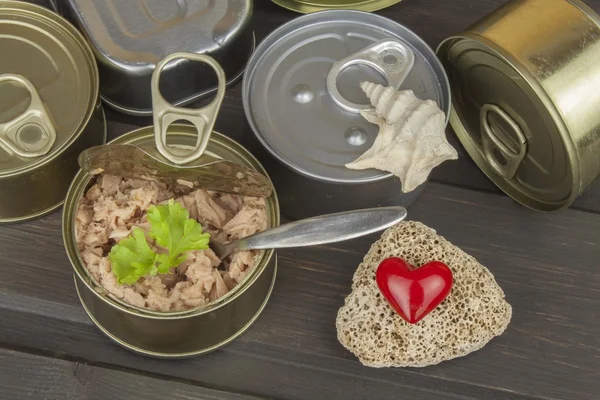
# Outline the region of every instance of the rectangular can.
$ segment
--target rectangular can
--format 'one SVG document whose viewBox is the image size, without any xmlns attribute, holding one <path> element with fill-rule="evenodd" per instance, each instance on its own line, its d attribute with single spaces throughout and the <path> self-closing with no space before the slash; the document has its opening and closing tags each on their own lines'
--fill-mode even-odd
<svg viewBox="0 0 600 400">
<path fill-rule="evenodd" d="M 83 36 L 65 19 L 43 7 L 23 2 L 0 0 L 0 21 L 3 30 L 0 39 L 0 51 L 4 54 L 0 59 L 0 149 L 0 223 L 19 222 L 43 216 L 55 210 L 62 205 L 70 183 L 79 168 L 77 161 L 78 155 L 87 148 L 105 143 L 106 137 L 106 127 L 104 114 L 99 95 L 99 76 L 93 53 Z"/>
<path fill-rule="evenodd" d="M 200 0 L 162 1 L 149 2 L 142 0 L 113 2 L 109 0 L 52 0 L 53 7 L 77 26 L 88 40 L 94 50 L 100 74 L 102 99 L 112 108 L 124 113 L 136 116 L 152 116 L 150 85 L 152 73 L 159 61 L 171 53 L 186 52 L 209 55 L 218 61 L 226 73 L 228 85 L 232 85 L 242 77 L 245 66 L 254 49 L 255 39 L 250 25 L 253 11 L 253 0 L 232 0 L 213 2 Z M 177 106 L 185 105 L 214 93 L 217 89 L 217 79 L 206 65 L 178 59 L 163 70 L 161 78 L 161 91 L 166 100 Z M 190 78 L 181 79 L 182 75 Z"/>
<path fill-rule="evenodd" d="M 511 0 L 466 30 L 443 41 L 437 51 L 449 75 L 453 102 L 450 123 L 465 148 L 482 171 L 502 190 L 516 201 L 532 209 L 549 212 L 565 209 L 598 178 L 600 171 L 600 63 L 600 17 L 580 0 Z"/>
<path fill-rule="evenodd" d="M 266 305 L 276 279 L 277 259 L 275 250 L 263 250 L 252 272 L 235 288 L 224 296 L 205 307 L 178 312 L 165 313 L 136 308 L 112 296 L 97 284 L 87 270 L 80 256 L 75 238 L 75 215 L 79 201 L 91 185 L 93 175 L 80 171 L 73 181 L 66 200 L 63 216 L 63 237 L 66 250 L 74 270 L 75 283 L 82 305 L 96 326 L 115 342 L 132 351 L 145 355 L 162 358 L 180 358 L 207 353 L 227 344 L 245 332 L 259 316 Z M 241 145 L 219 133 L 213 131 L 205 153 L 250 167 L 267 176 L 266 172 L 257 160 Z M 196 129 L 189 125 L 170 125 L 169 144 L 193 147 L 197 137 Z M 154 143 L 154 127 L 147 127 L 125 134 L 110 143 L 142 145 Z M 269 228 L 277 227 L 280 222 L 279 207 L 276 192 L 266 199 Z"/>
</svg>

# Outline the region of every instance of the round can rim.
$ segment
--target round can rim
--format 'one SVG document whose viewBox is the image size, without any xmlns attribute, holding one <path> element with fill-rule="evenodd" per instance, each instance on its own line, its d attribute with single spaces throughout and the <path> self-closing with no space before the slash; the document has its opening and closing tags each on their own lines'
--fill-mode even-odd
<svg viewBox="0 0 600 400">
<path fill-rule="evenodd" d="M 583 13 L 599 27 L 600 27 L 600 15 L 594 11 L 591 7 L 581 0 L 565 0 L 570 3 L 575 7 L 577 8 Z"/>
<path fill-rule="evenodd" d="M 93 116 L 96 105 L 100 102 L 99 85 L 99 72 L 92 49 L 82 33 L 77 30 L 72 23 L 65 18 L 40 5 L 21 1 L 9 0 L 3 0 L 0 6 L 0 11 L 13 8 L 17 10 L 35 13 L 37 17 L 42 17 L 53 24 L 65 29 L 72 38 L 78 43 L 84 55 L 88 60 L 88 67 L 90 71 L 90 83 L 91 91 L 88 107 L 85 113 L 81 117 L 79 126 L 75 130 L 71 137 L 60 146 L 46 155 L 39 157 L 39 159 L 33 162 L 14 169 L 6 170 L 0 170 L 0 178 L 18 175 L 32 171 L 47 163 L 49 160 L 53 160 L 71 146 L 83 132 L 85 128 Z"/>
<path fill-rule="evenodd" d="M 149 117 L 153 115 L 153 111 L 150 109 L 144 109 L 132 108 L 121 104 L 105 96 L 100 93 L 100 96 L 103 102 L 108 105 L 111 109 L 124 114 L 136 117 Z M 230 79 L 226 83 L 227 88 L 233 87 L 235 85 L 243 78 L 249 60 L 256 48 L 256 36 L 254 30 L 252 30 L 252 38 L 250 56 L 242 68 Z M 185 106 L 197 101 L 207 98 L 215 94 L 218 88 L 215 86 L 204 91 L 173 104 L 175 106 Z"/>
<path fill-rule="evenodd" d="M 480 170 L 500 189 L 511 198 L 521 204 L 533 210 L 549 212 L 555 212 L 569 207 L 580 193 L 580 168 L 578 154 L 569 131 L 560 112 L 540 82 L 506 50 L 491 40 L 471 32 L 467 31 L 446 38 L 438 46 L 436 52 L 442 56 L 446 55 L 449 47 L 458 41 L 472 41 L 484 45 L 490 52 L 504 61 L 507 65 L 521 76 L 548 112 L 559 133 L 561 139 L 565 147 L 568 159 L 571 166 L 572 186 L 568 197 L 565 202 L 560 202 L 558 207 L 547 207 L 547 203 L 540 199 L 536 199 L 525 195 L 506 179 L 500 177 L 492 171 L 490 165 L 480 156 L 480 152 L 477 146 L 473 145 L 467 130 L 457 112 L 453 102 L 451 112 L 450 123 L 456 135 Z"/>
<path fill-rule="evenodd" d="M 249 320 L 247 324 L 237 331 L 236 333 L 225 340 L 213 346 L 197 351 L 182 353 L 161 353 L 142 349 L 136 346 L 131 345 L 120 339 L 115 336 L 98 321 L 88 308 L 84 302 L 77 283 L 78 276 L 74 276 L 75 286 L 76 292 L 82 306 L 88 316 L 99 330 L 111 340 L 118 345 L 125 349 L 141 355 L 161 359 L 182 359 L 207 354 L 215 351 L 229 344 L 240 337 L 250 329 L 263 313 L 270 299 L 276 282 L 278 267 L 278 260 L 275 255 L 275 264 L 273 268 L 273 276 L 268 291 L 262 304 L 253 317 Z"/>
<path fill-rule="evenodd" d="M 63 210 L 62 223 L 62 229 L 63 243 L 72 268 L 79 279 L 100 299 L 111 306 L 129 314 L 144 318 L 165 320 L 172 319 L 182 319 L 209 313 L 237 299 L 253 284 L 264 271 L 267 265 L 276 254 L 274 249 L 262 250 L 258 258 L 256 266 L 250 274 L 232 290 L 222 297 L 207 305 L 201 306 L 186 310 L 170 312 L 162 312 L 139 308 L 118 299 L 111 295 L 87 272 L 76 246 L 72 246 L 69 239 L 74 237 L 74 219 L 68 218 L 73 216 L 74 207 Z M 85 173 L 80 169 L 74 178 L 69 188 L 65 201 L 65 206 L 76 202 L 71 198 L 76 195 L 79 199 L 80 188 L 87 185 L 93 176 Z M 229 141 L 246 150 L 245 157 L 249 158 L 262 168 L 265 174 L 264 168 L 251 153 L 234 140 L 218 132 L 212 131 L 211 139 L 215 137 L 226 142 Z M 272 195 L 274 222 L 275 227 L 280 224 L 280 210 L 276 190 Z M 126 141 L 128 136 L 133 136 L 151 128 L 147 126 L 129 132 L 114 139 L 110 143 L 118 143 Z M 188 130 L 190 125 L 178 124 L 171 124 L 173 128 L 181 127 Z M 177 135 L 195 137 L 193 134 L 178 132 Z"/>
<path fill-rule="evenodd" d="M 348 9 L 346 5 L 337 6 L 333 5 L 328 8 L 310 5 L 302 5 L 295 7 L 291 6 L 289 0 L 270 0 L 275 4 L 285 9 L 299 13 L 306 14 L 318 12 L 322 11 Z M 378 11 L 402 2 L 404 0 L 387 0 L 387 6 L 386 4 L 386 0 L 373 0 L 374 6 L 364 5 L 359 4 L 350 9 L 351 10 L 369 12 Z"/>
<path fill-rule="evenodd" d="M 299 16 L 281 25 L 266 36 L 258 45 L 248 62 L 242 83 L 242 101 L 245 115 L 252 131 L 261 144 L 271 155 L 288 168 L 308 178 L 328 183 L 347 184 L 358 184 L 378 182 L 395 177 L 392 173 L 386 172 L 370 177 L 361 179 L 336 179 L 314 174 L 292 163 L 272 148 L 264 138 L 254 120 L 250 105 L 249 91 L 257 66 L 267 52 L 271 42 L 290 26 L 308 19 L 319 18 L 323 15 L 333 14 L 338 15 L 360 16 L 386 22 L 403 28 L 428 49 L 437 61 L 442 80 L 441 84 L 446 87 L 448 94 L 447 104 L 444 111 L 446 128 L 449 121 L 452 104 L 452 94 L 449 79 L 442 63 L 435 51 L 423 38 L 407 27 L 389 18 L 380 15 L 362 11 L 344 9 L 319 11 Z"/>
</svg>

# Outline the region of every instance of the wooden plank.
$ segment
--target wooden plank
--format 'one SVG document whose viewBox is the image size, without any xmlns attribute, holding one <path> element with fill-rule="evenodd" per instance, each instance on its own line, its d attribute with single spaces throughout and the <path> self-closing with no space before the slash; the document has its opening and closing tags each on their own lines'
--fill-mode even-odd
<svg viewBox="0 0 600 400">
<path fill-rule="evenodd" d="M 600 255 L 600 249 L 593 238 L 600 229 L 600 216 L 572 210 L 555 215 L 536 213 L 515 205 L 505 197 L 432 183 L 409 211 L 410 218 L 424 222 L 473 255 L 492 270 L 514 308 L 513 320 L 506 333 L 477 353 L 430 368 L 373 370 L 363 367 L 337 342 L 334 323 L 336 313 L 349 290 L 352 274 L 376 236 L 324 247 L 282 251 L 278 280 L 272 299 L 263 316 L 247 334 L 223 350 L 211 355 L 184 362 L 155 361 L 132 355 L 111 344 L 96 331 L 79 308 L 74 293 L 71 271 L 56 234 L 59 230 L 59 213 L 34 223 L 0 229 L 0 252 L 6 260 L 17 260 L 18 269 L 0 260 L 0 317 L 4 322 L 0 342 L 16 346 L 22 345 L 41 351 L 55 351 L 66 356 L 159 373 L 167 367 L 171 375 L 216 387 L 235 387 L 245 393 L 288 398 L 302 398 L 322 392 L 333 393 L 341 386 L 350 390 L 339 393 L 344 399 L 361 398 L 363 388 L 383 399 L 414 387 L 413 398 L 428 398 L 432 393 L 420 393 L 419 388 L 440 388 L 450 394 L 466 393 L 473 398 L 495 398 L 496 392 L 557 399 L 594 399 L 600 391 L 600 317 L 600 274 L 595 261 Z M 267 380 L 274 375 L 291 386 L 291 392 L 283 392 L 276 385 L 256 384 Z M 240 369 L 228 375 L 225 365 L 256 366 L 243 374 Z M 51 308 L 35 312 L 41 305 L 40 300 L 52 300 Z M 28 302 L 15 297 L 17 293 L 28 298 Z M 27 246 L 29 239 L 35 240 L 36 246 Z M 41 258 L 47 262 L 35 264 Z"/>
<path fill-rule="evenodd" d="M 83 399 L 106 400 L 122 399 L 133 400 L 188 400 L 192 399 L 203 400 L 256 400 L 256 397 L 205 388 L 183 383 L 95 366 L 87 365 L 83 363 L 67 361 L 2 349 L 0 353 L 0 391 L 2 399 L 69 400 L 79 400 Z"/>
<path fill-rule="evenodd" d="M 499 400 L 525 400 L 538 398 L 492 388 L 481 387 L 445 379 L 436 379 L 408 372 L 397 374 L 391 380 L 387 371 L 365 369 L 356 363 L 337 358 L 320 357 L 252 341 L 239 341 L 217 352 L 196 359 L 171 361 L 146 358 L 132 354 L 110 343 L 89 324 L 66 323 L 55 318 L 25 315 L 17 312 L 1 310 L 1 317 L 6 326 L 0 333 L 0 340 L 5 343 L 5 337 L 18 336 L 21 350 L 39 352 L 55 358 L 82 359 L 89 363 L 126 369 L 141 374 L 151 374 L 229 392 L 240 392 L 263 398 L 307 399 L 316 398 L 345 399 L 363 399 L 368 397 L 386 400 L 398 399 L 399 394 L 408 399 L 423 400 L 435 399 L 472 400 L 490 399 Z M 30 324 L 34 324 L 44 337 L 33 335 Z M 0 388 L 5 377 L 0 375 Z"/>
</svg>

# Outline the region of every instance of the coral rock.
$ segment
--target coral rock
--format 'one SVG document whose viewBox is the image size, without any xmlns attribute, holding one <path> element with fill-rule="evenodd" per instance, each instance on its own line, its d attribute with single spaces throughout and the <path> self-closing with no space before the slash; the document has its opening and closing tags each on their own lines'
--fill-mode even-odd
<svg viewBox="0 0 600 400">
<path fill-rule="evenodd" d="M 354 274 L 352 291 L 339 311 L 336 321 L 338 340 L 366 366 L 375 367 L 423 367 L 466 355 L 480 349 L 493 338 L 502 334 L 509 324 L 512 314 L 512 307 L 505 301 L 503 291 L 498 285 L 490 271 L 464 252 L 436 234 L 434 230 L 418 222 L 402 222 L 384 232 L 382 236 L 371 248 Z M 378 265 L 387 257 L 400 257 L 417 267 L 434 260 L 442 261 L 452 270 L 454 282 L 451 292 L 441 304 L 417 324 L 410 324 L 404 321 L 386 301 L 377 286 L 375 275 Z"/>
</svg>

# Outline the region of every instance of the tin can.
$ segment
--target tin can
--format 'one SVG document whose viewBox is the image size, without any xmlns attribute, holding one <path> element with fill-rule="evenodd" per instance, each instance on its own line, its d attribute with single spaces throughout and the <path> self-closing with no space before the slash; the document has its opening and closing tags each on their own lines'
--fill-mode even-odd
<svg viewBox="0 0 600 400">
<path fill-rule="evenodd" d="M 251 128 L 267 155 L 261 159 L 268 169 L 278 192 L 283 213 L 294 219 L 370 207 L 398 205 L 408 207 L 421 193 L 424 183 L 410 193 L 402 193 L 400 180 L 389 173 L 376 170 L 351 170 L 345 167 L 371 147 L 378 133 L 377 126 L 366 121 L 359 113 L 360 109 L 372 107 L 359 85 L 362 80 L 385 84 L 401 89 L 411 89 L 420 100 L 432 99 L 448 117 L 450 106 L 450 90 L 446 75 L 433 50 L 418 36 L 403 26 L 381 16 L 357 11 L 335 10 L 314 13 L 299 17 L 280 27 L 264 39 L 250 59 L 243 83 L 242 94 L 244 109 Z M 383 61 L 388 55 L 395 61 L 389 66 Z"/>
<path fill-rule="evenodd" d="M 75 237 L 75 216 L 78 204 L 93 182 L 93 176 L 82 169 L 76 176 L 68 192 L 63 215 L 63 238 L 67 254 L 74 269 L 75 286 L 84 309 L 97 327 L 115 342 L 132 351 L 146 355 L 163 358 L 179 358 L 207 353 L 227 344 L 247 330 L 258 317 L 266 305 L 276 279 L 277 261 L 275 250 L 265 250 L 261 252 L 252 270 L 242 282 L 224 296 L 201 308 L 177 312 L 157 312 L 132 306 L 113 296 L 98 284 L 88 271 L 79 253 Z M 176 148 L 196 151 L 249 167 L 269 177 L 263 167 L 246 149 L 231 139 L 214 131 L 208 135 L 198 135 L 202 127 L 212 130 L 217 111 L 224 94 L 224 74 L 218 74 L 221 85 L 216 100 L 204 109 L 196 110 L 179 109 L 162 103 L 164 99 L 155 99 L 155 126 L 145 127 L 123 135 L 108 144 L 125 144 L 138 146 L 153 145 L 161 142 L 171 149 L 164 153 L 169 160 L 179 165 L 185 165 L 188 160 L 171 153 Z M 280 221 L 279 206 L 274 192 L 266 199 L 266 206 L 269 228 L 278 226 Z M 168 123 L 182 119 L 190 121 L 193 125 Z M 153 79 L 153 98 L 158 85 Z"/>
<path fill-rule="evenodd" d="M 117 2 L 106 0 L 52 0 L 53 7 L 71 21 L 84 33 L 94 50 L 100 73 L 101 95 L 106 104 L 120 112 L 136 116 L 150 116 L 152 112 L 150 85 L 152 73 L 159 61 L 169 54 L 177 52 L 189 52 L 209 55 L 217 60 L 225 71 L 229 85 L 236 83 L 242 76 L 246 64 L 255 46 L 254 34 L 250 26 L 253 9 L 252 0 L 242 0 L 219 2 L 209 2 L 202 0 L 164 1 L 131 1 Z M 206 65 L 185 60 L 180 60 L 166 67 L 161 78 L 161 92 L 170 103 L 179 106 L 187 104 L 215 93 L 217 89 L 216 77 Z M 181 75 L 191 78 L 182 80 Z"/>
<path fill-rule="evenodd" d="M 43 7 L 23 2 L 0 0 L 0 21 L 3 33 L 0 37 L 0 51 L 4 54 L 0 59 L 0 223 L 19 222 L 43 216 L 62 206 L 69 184 L 78 170 L 77 157 L 82 150 L 106 142 L 106 128 L 104 115 L 99 97 L 98 74 L 92 51 L 82 35 L 67 21 Z"/>
<path fill-rule="evenodd" d="M 398 3 L 403 0 L 316 0 L 271 0 L 275 3 L 284 8 L 301 13 L 309 13 L 326 10 L 345 9 L 370 12 L 376 11 L 393 5 Z"/>
<path fill-rule="evenodd" d="M 498 187 L 516 201 L 532 209 L 550 212 L 566 208 L 595 181 L 600 172 L 600 95 L 597 89 L 600 85 L 600 18 L 582 2 L 577 0 L 514 0 L 508 2 L 464 32 L 446 39 L 438 48 L 438 53 L 450 77 L 453 96 L 453 109 L 450 122 L 462 144 L 479 167 Z"/>
</svg>

